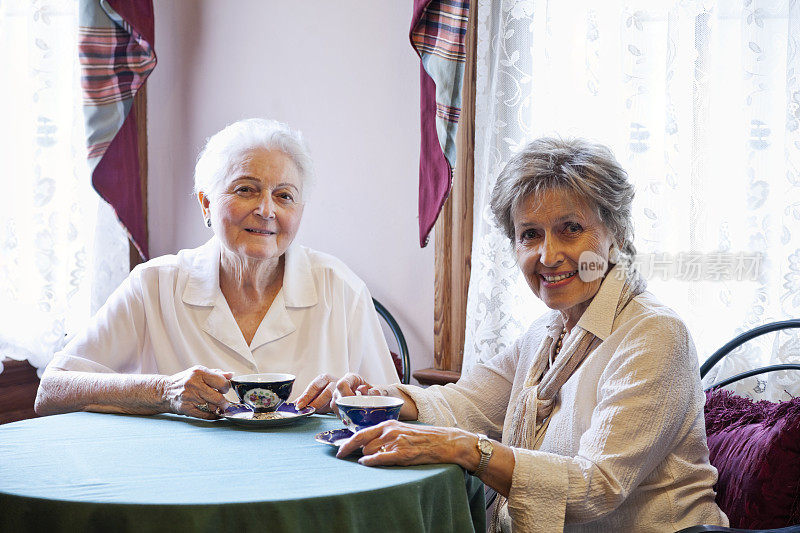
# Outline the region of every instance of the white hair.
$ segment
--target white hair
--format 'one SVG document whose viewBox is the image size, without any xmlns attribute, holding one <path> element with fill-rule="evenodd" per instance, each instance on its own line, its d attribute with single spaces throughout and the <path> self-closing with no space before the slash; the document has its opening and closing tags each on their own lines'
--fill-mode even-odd
<svg viewBox="0 0 800 533">
<path fill-rule="evenodd" d="M 269 150 L 277 150 L 287 155 L 292 161 L 300 174 L 304 201 L 308 197 L 314 184 L 313 163 L 302 133 L 291 129 L 288 125 L 277 121 L 259 118 L 251 118 L 234 122 L 207 139 L 204 147 L 199 154 L 194 173 L 194 194 L 201 192 L 213 196 L 219 189 L 240 157 L 250 150 L 262 148 Z"/>
</svg>

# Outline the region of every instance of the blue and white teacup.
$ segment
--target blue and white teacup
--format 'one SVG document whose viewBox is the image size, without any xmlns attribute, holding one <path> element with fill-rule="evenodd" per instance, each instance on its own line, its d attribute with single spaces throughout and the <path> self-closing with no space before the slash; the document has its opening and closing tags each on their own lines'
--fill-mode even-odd
<svg viewBox="0 0 800 533">
<path fill-rule="evenodd" d="M 281 373 L 262 373 L 260 374 L 234 375 L 230 381 L 241 402 L 250 406 L 256 412 L 273 412 L 290 397 L 295 378 L 293 374 Z"/>
<path fill-rule="evenodd" d="M 397 420 L 404 401 L 398 398 L 387 396 L 375 396 L 358 395 L 342 397 L 336 400 L 340 418 L 349 430 L 354 433 L 362 429 L 378 424 L 387 420 Z"/>
</svg>

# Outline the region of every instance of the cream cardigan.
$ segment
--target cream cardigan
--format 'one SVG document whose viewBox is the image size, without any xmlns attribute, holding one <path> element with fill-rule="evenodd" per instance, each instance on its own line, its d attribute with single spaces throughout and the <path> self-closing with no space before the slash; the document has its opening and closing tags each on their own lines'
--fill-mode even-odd
<svg viewBox="0 0 800 533">
<path fill-rule="evenodd" d="M 635 298 L 614 321 L 614 311 L 623 284 L 620 277 L 609 275 L 577 325 L 597 335 L 603 341 L 562 387 L 540 450 L 514 449 L 515 464 L 508 505 L 513 531 L 550 532 L 636 532 L 640 531 L 667 532 L 698 524 L 728 525 L 728 520 L 713 499 L 717 472 L 709 463 L 703 412 L 704 401 L 695 349 L 687 328 L 675 313 L 646 292 Z M 507 443 L 512 414 L 532 360 L 556 316 L 554 311 L 538 319 L 510 349 L 473 368 L 455 384 L 426 388 L 398 386 L 416 401 L 420 421 L 435 425 L 455 426 L 474 432 L 480 432 Z"/>
</svg>

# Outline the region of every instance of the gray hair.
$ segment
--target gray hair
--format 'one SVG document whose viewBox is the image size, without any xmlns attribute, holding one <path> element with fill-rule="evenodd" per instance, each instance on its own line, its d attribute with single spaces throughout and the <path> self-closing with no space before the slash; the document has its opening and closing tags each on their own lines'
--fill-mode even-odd
<svg viewBox="0 0 800 533">
<path fill-rule="evenodd" d="M 238 121 L 229 125 L 209 138 L 200 153 L 195 167 L 194 180 L 194 194 L 201 192 L 211 195 L 217 192 L 225 178 L 229 175 L 238 158 L 247 151 L 260 148 L 281 151 L 292 160 L 301 177 L 304 199 L 309 195 L 314 183 L 313 163 L 303 136 L 299 131 L 292 130 L 288 125 L 277 121 L 258 118 L 251 118 Z"/>
<path fill-rule="evenodd" d="M 633 241 L 632 201 L 634 196 L 634 188 L 628 180 L 627 174 L 607 147 L 581 138 L 565 139 L 545 137 L 532 141 L 511 159 L 500 173 L 492 193 L 491 210 L 498 223 L 513 244 L 515 239 L 513 213 L 523 201 L 547 190 L 560 189 L 573 192 L 595 208 L 600 219 L 612 235 L 624 259 L 630 262 L 636 253 Z"/>
</svg>

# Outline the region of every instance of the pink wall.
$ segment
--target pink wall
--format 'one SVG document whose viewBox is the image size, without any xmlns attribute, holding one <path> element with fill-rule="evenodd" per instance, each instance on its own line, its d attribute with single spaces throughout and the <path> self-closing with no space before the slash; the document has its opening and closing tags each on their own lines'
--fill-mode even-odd
<svg viewBox="0 0 800 533">
<path fill-rule="evenodd" d="M 275 118 L 303 131 L 310 145 L 318 176 L 317 187 L 307 207 L 297 241 L 303 244 L 338 256 L 366 281 L 373 294 L 393 312 L 407 336 L 414 369 L 433 366 L 433 245 L 421 250 L 417 242 L 417 176 L 419 131 L 418 60 L 407 40 L 412 2 L 314 1 L 295 2 L 174 0 L 155 3 L 157 67 L 148 84 L 150 252 L 155 256 L 202 244 L 210 235 L 191 192 L 194 160 L 205 138 L 237 119 L 254 116 Z"/>
</svg>

